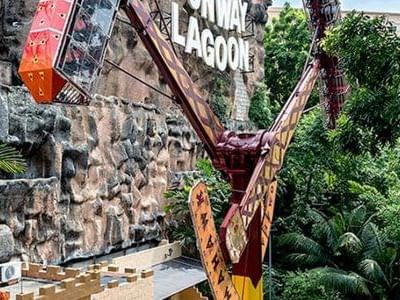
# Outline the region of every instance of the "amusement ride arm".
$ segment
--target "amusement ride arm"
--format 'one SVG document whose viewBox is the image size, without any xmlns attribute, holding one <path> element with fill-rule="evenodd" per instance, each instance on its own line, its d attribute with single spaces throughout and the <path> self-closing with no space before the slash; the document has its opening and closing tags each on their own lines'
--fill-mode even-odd
<svg viewBox="0 0 400 300">
<path fill-rule="evenodd" d="M 282 166 L 284 157 L 292 138 L 319 74 L 320 63 L 317 58 L 306 68 L 298 84 L 276 120 L 270 130 L 266 133 L 261 155 L 252 174 L 243 197 L 239 204 L 233 203 L 225 218 L 220 230 L 220 238 L 222 242 L 222 249 L 225 248 L 233 265 L 232 281 L 241 299 L 262 299 L 263 295 L 261 266 L 267 247 L 273 216 L 277 184 L 276 175 Z"/>
<path fill-rule="evenodd" d="M 181 107 L 204 145 L 207 152 L 212 159 L 216 158 L 216 147 L 219 137 L 224 133 L 224 128 L 220 121 L 203 98 L 171 47 L 162 35 L 160 31 L 153 21 L 150 15 L 144 5 L 140 0 L 130 0 L 126 5 L 124 9 L 132 24 L 137 31 L 142 41 L 154 60 L 165 80 L 175 96 L 176 101 Z"/>
<path fill-rule="evenodd" d="M 314 60 L 307 68 L 297 86 L 268 133 L 267 143 L 264 145 L 262 154 L 250 180 L 247 190 L 239 206 L 237 206 L 233 209 L 238 211 L 242 217 L 244 229 L 246 230 L 260 205 L 264 207 L 262 218 L 262 246 L 265 253 L 274 210 L 276 187 L 276 180 L 275 176 L 282 166 L 286 152 L 294 134 L 307 102 L 311 94 L 319 73 L 319 60 Z M 232 223 L 228 221 L 230 216 L 237 212 L 231 211 L 227 216 L 223 225 L 229 227 Z M 233 244 L 228 239 L 237 238 L 233 235 L 226 237 L 228 243 Z M 235 232 L 233 229 L 228 232 Z"/>
</svg>

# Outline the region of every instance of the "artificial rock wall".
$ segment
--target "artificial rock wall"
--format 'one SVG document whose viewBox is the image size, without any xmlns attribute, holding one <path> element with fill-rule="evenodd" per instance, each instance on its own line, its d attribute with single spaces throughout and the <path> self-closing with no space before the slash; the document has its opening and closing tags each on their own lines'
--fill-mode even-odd
<svg viewBox="0 0 400 300">
<path fill-rule="evenodd" d="M 73 258 L 105 253 L 114 248 L 127 247 L 135 243 L 161 240 L 164 215 L 163 210 L 163 193 L 167 188 L 169 173 L 193 169 L 196 159 L 204 154 L 191 129 L 179 113 L 172 111 L 162 113 L 157 107 L 111 97 L 97 97 L 89 107 L 39 106 L 32 101 L 27 91 L 21 88 L 2 89 L 0 96 L 1 130 L 0 140 L 21 149 L 28 162 L 28 172 L 20 178 L 0 180 L 0 225 L 0 243 L 11 247 L 0 247 L 0 260 L 15 256 L 21 256 L 34 261 L 55 263 Z"/>
<path fill-rule="evenodd" d="M 38 0 L 0 0 L 0 82 L 11 87 L 0 87 L 0 142 L 6 142 L 21 150 L 28 163 L 28 171 L 17 178 L 0 173 L 0 263 L 16 256 L 35 262 L 56 263 L 76 258 L 105 253 L 112 249 L 128 247 L 134 243 L 143 243 L 160 240 L 163 236 L 162 229 L 164 225 L 163 194 L 174 172 L 192 170 L 196 159 L 204 155 L 202 148 L 187 121 L 175 104 L 106 64 L 97 92 L 103 96 L 98 96 L 89 107 L 41 106 L 34 104 L 28 92 L 22 87 L 17 72 L 22 51 Z M 263 28 L 267 20 L 266 9 L 271 4 L 271 0 L 250 0 L 249 11 L 255 18 L 255 34 L 251 41 L 251 49 L 255 56 L 254 74 L 224 74 L 228 84 L 225 94 L 230 100 L 231 110 L 245 120 L 248 100 L 246 92 L 250 95 L 264 74 Z M 165 92 L 171 93 L 133 29 L 118 21 L 114 29 L 107 57 L 129 71 Z M 221 75 L 205 66 L 201 60 L 188 56 L 184 56 L 185 66 L 208 100 L 210 86 Z M 160 1 L 168 10 L 170 1 Z"/>
</svg>

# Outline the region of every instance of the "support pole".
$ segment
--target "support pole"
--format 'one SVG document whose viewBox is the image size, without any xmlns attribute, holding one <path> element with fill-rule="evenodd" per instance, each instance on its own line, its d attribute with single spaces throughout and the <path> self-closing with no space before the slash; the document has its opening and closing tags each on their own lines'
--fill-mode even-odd
<svg viewBox="0 0 400 300">
<path fill-rule="evenodd" d="M 268 246 L 269 250 L 269 288 L 269 300 L 272 300 L 272 229 L 270 232 L 269 238 L 269 242 Z"/>
<path fill-rule="evenodd" d="M 249 241 L 240 259 L 239 263 L 233 265 L 233 272 L 232 276 L 233 282 L 238 293 L 242 300 L 259 300 L 263 299 L 262 263 L 261 227 L 261 207 L 260 205 L 248 229 L 248 235 Z"/>
</svg>

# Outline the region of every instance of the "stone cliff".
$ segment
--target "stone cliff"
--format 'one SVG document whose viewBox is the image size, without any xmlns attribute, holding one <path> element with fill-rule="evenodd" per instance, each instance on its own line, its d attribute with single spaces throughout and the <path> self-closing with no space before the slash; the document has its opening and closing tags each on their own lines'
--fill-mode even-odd
<svg viewBox="0 0 400 300">
<path fill-rule="evenodd" d="M 174 103 L 106 65 L 98 89 L 99 94 L 88 107 L 56 106 L 39 106 L 34 103 L 19 79 L 17 73 L 21 52 L 38 0 L 0 0 L 0 142 L 8 143 L 21 150 L 28 163 L 28 171 L 19 178 L 0 173 L 0 263 L 14 257 L 40 262 L 57 263 L 71 259 L 106 253 L 114 248 L 124 248 L 134 244 L 160 240 L 163 235 L 162 229 L 164 225 L 163 194 L 175 172 L 192 170 L 197 159 L 205 154 L 189 124 Z M 218 74 L 204 66 L 202 62 L 192 57 L 185 57 L 185 64 L 194 81 L 198 84 L 208 99 L 215 78 L 223 78 L 228 83 L 222 93 L 229 99 L 231 118 L 243 121 L 247 116 L 248 98 L 263 75 L 264 52 L 263 47 L 263 27 L 267 20 L 266 9 L 271 4 L 269 0 L 251 0 L 248 11 L 254 18 L 255 28 L 251 43 L 255 61 L 253 73 L 245 74 L 235 73 Z M 107 56 L 112 60 L 166 93 L 170 92 L 149 55 L 132 29 L 128 25 L 117 22 Z M 159 1 L 168 7 L 171 1 Z M 1 83 L 8 85 L 2 88 Z"/>
<path fill-rule="evenodd" d="M 162 206 L 163 193 L 167 187 L 169 173 L 193 169 L 196 159 L 204 154 L 191 129 L 181 115 L 172 109 L 163 113 L 155 106 L 114 98 L 97 97 L 89 107 L 41 106 L 34 103 L 25 89 L 19 88 L 2 89 L 0 96 L 1 142 L 6 142 L 20 149 L 28 161 L 28 172 L 20 178 L 0 180 L 0 224 L 0 244 L 14 245 L 13 250 L 8 247 L 0 251 L 0 258 L 22 255 L 35 261 L 55 262 L 107 252 L 116 247 L 127 247 L 133 244 L 159 240 L 162 236 L 161 228 L 164 217 Z"/>
</svg>

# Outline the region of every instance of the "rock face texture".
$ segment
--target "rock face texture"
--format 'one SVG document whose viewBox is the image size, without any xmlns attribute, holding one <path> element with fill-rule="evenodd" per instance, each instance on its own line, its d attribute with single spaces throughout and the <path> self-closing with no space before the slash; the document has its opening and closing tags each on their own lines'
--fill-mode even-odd
<svg viewBox="0 0 400 300">
<path fill-rule="evenodd" d="M 10 227 L 6 226 L 8 225 L 0 225 L 0 245 L 1 243 L 0 252 L 0 262 L 8 261 L 12 256 L 14 252 L 14 239 Z"/>
<path fill-rule="evenodd" d="M 191 129 L 178 111 L 161 112 L 157 107 L 119 99 L 99 97 L 95 99 L 89 107 L 39 106 L 33 103 L 27 91 L 19 87 L 1 91 L 0 103 L 7 125 L 2 127 L 3 133 L 0 142 L 6 142 L 20 149 L 28 159 L 29 171 L 20 178 L 0 180 L 0 225 L 0 261 L 13 256 L 22 256 L 34 261 L 55 262 L 107 252 L 114 248 L 128 247 L 133 244 L 162 239 L 161 227 L 163 220 L 163 193 L 167 188 L 169 173 L 193 169 L 196 159 L 204 154 Z"/>
<path fill-rule="evenodd" d="M 134 243 L 143 243 L 161 239 L 163 223 L 163 193 L 175 172 L 193 170 L 195 161 L 205 154 L 187 121 L 174 103 L 106 64 L 97 91 L 100 95 L 87 107 L 55 106 L 39 106 L 34 104 L 26 89 L 22 88 L 17 72 L 22 51 L 38 0 L 0 0 L 0 83 L 7 66 L 11 66 L 10 81 L 13 87 L 0 89 L 0 143 L 8 143 L 21 150 L 28 163 L 28 171 L 19 178 L 0 173 L 0 263 L 14 257 L 18 257 L 37 262 L 57 263 L 71 259 L 106 253 L 112 249 L 128 247 Z M 235 75 L 240 79 L 235 80 L 233 72 L 221 74 L 206 67 L 202 61 L 186 55 L 184 61 L 190 75 L 203 92 L 206 99 L 210 98 L 210 89 L 216 78 L 223 78 L 228 83 L 222 94 L 229 98 L 231 109 L 235 107 L 236 95 L 240 95 L 240 101 L 248 102 L 245 89 L 250 96 L 254 90 L 255 83 L 263 78 L 264 71 L 263 28 L 267 20 L 266 10 L 270 4 L 270 0 L 250 0 L 249 12 L 254 18 L 254 36 L 250 37 L 251 49 L 254 55 L 254 73 Z M 170 92 L 152 59 L 130 26 L 117 21 L 114 29 L 107 57 L 132 73 L 166 93 Z M 169 1 L 159 1 L 168 11 L 171 5 Z M 154 1 L 148 0 L 149 6 L 154 5 Z M 185 0 L 178 0 L 183 7 Z M 240 82 L 240 92 L 236 82 Z"/>
</svg>

